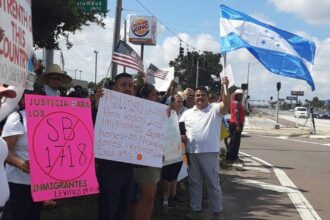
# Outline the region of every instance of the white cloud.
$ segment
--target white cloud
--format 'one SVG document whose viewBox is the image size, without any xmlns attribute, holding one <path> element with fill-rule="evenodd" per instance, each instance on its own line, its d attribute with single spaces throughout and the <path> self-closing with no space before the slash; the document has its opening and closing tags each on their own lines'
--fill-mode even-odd
<svg viewBox="0 0 330 220">
<path fill-rule="evenodd" d="M 295 14 L 300 18 L 311 24 L 325 24 L 330 25 L 330 1 L 328 0 L 273 0 L 269 0 L 270 3 L 274 4 L 277 8 L 278 10 L 286 12 Z"/>
<path fill-rule="evenodd" d="M 63 40 L 60 41 L 60 48 L 62 49 L 65 61 L 65 69 L 72 78 L 75 78 L 75 70 L 78 69 L 78 71 L 76 75 L 77 79 L 80 79 L 80 75 L 79 70 L 82 70 L 81 75 L 81 79 L 94 82 L 95 76 L 95 55 L 94 50 L 98 50 L 98 81 L 105 77 L 106 72 L 110 63 L 111 53 L 112 49 L 113 35 L 113 29 L 114 19 L 108 17 L 104 20 L 105 28 L 92 24 L 89 26 L 84 27 L 82 31 L 77 31 L 74 35 L 70 35 L 70 40 L 73 44 L 72 48 L 68 50 L 65 45 L 65 41 Z M 54 63 L 60 63 L 60 52 L 55 50 L 54 57 Z"/>
<path fill-rule="evenodd" d="M 227 59 L 232 65 L 236 85 L 239 86 L 247 81 L 248 62 L 250 65 L 249 84 L 251 99 L 262 99 L 269 100 L 270 95 L 276 97 L 276 82 L 282 81 L 281 97 L 289 96 L 291 90 L 302 89 L 305 93 L 305 97 L 310 99 L 317 95 L 321 99 L 328 99 L 330 79 L 329 74 L 330 65 L 328 61 L 330 57 L 330 38 L 323 40 L 322 41 L 299 30 L 298 34 L 314 41 L 317 47 L 313 72 L 314 80 L 316 87 L 316 91 L 312 93 L 310 87 L 305 81 L 279 76 L 269 72 L 245 49 L 243 49 L 228 53 Z M 100 81 L 105 75 L 109 66 L 111 57 L 113 32 L 113 18 L 105 18 L 106 28 L 104 29 L 93 24 L 85 28 L 81 31 L 70 37 L 74 45 L 72 49 L 66 50 L 64 41 L 61 42 L 61 47 L 63 51 L 65 60 L 65 68 L 69 74 L 74 78 L 75 69 L 82 70 L 81 79 L 94 82 L 95 58 L 94 50 L 99 51 L 98 56 L 98 81 Z M 168 67 L 169 61 L 177 57 L 179 52 L 179 40 L 173 36 L 165 37 L 162 35 L 158 41 L 156 46 L 145 46 L 144 55 L 144 62 L 146 68 L 151 62 L 160 68 Z M 198 50 L 202 51 L 207 50 L 215 53 L 219 52 L 219 44 L 218 39 L 206 34 L 202 34 L 194 36 L 185 33 L 177 34 L 183 41 L 187 42 Z M 59 63 L 59 52 L 55 52 L 55 63 Z M 140 54 L 140 46 L 136 45 L 132 45 L 135 50 Z M 128 70 L 128 72 L 135 73 L 135 71 Z M 80 76 L 78 71 L 77 77 L 79 80 Z"/>
</svg>

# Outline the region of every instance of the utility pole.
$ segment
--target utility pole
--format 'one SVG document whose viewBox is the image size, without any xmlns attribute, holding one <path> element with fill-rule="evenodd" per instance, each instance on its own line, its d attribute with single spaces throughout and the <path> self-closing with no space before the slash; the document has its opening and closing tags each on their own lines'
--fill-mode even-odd
<svg viewBox="0 0 330 220">
<path fill-rule="evenodd" d="M 247 78 L 247 84 L 249 87 L 249 73 L 250 67 L 250 63 L 248 63 L 248 67 Z M 248 87 L 247 89 L 247 97 L 248 95 Z"/>
<path fill-rule="evenodd" d="M 276 113 L 276 122 L 275 129 L 280 129 L 279 120 L 279 93 L 281 86 L 281 82 L 277 82 L 277 98 Z"/>
<path fill-rule="evenodd" d="M 127 33 L 127 21 L 128 20 L 124 19 L 124 40 L 125 44 L 127 41 L 126 37 Z M 123 67 L 123 72 L 126 72 L 126 66 Z"/>
<path fill-rule="evenodd" d="M 122 0 L 117 0 L 116 3 L 115 21 L 114 33 L 113 42 L 113 48 L 112 52 L 113 52 L 119 39 L 120 29 L 121 16 L 122 6 Z M 117 74 L 118 65 L 115 63 L 113 63 L 112 66 L 111 75 L 111 79 L 114 79 Z"/>
<path fill-rule="evenodd" d="M 48 71 L 50 67 L 53 63 L 54 57 L 54 50 L 50 49 L 48 49 L 44 48 L 44 61 L 46 69 L 46 73 Z"/>
<path fill-rule="evenodd" d="M 97 56 L 99 52 L 100 51 L 94 50 L 95 56 L 95 86 L 97 82 Z"/>
</svg>

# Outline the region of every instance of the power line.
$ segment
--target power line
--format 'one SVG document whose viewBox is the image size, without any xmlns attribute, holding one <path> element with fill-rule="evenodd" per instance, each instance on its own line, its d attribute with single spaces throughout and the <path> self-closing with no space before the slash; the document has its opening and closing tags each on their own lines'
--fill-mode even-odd
<svg viewBox="0 0 330 220">
<path fill-rule="evenodd" d="M 187 47 L 191 47 L 193 50 L 197 50 L 196 48 L 185 41 L 178 36 L 177 35 L 174 31 L 173 31 L 163 22 L 156 16 L 142 3 L 138 0 L 136 0 L 139 5 L 140 3 L 141 7 L 142 7 L 151 15 L 157 18 L 158 22 L 164 26 L 167 30 L 181 42 L 185 44 L 186 44 Z"/>
</svg>

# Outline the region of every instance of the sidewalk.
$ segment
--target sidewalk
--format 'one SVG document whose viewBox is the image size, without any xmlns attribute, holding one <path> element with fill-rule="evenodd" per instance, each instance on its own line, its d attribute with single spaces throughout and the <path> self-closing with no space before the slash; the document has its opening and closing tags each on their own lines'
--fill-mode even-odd
<svg viewBox="0 0 330 220">
<path fill-rule="evenodd" d="M 280 129 L 275 129 L 276 122 L 274 117 L 268 117 L 255 115 L 251 117 L 246 117 L 246 124 L 244 128 L 243 134 L 250 133 L 252 132 L 264 135 L 275 136 L 299 137 L 313 138 L 322 139 L 330 139 L 330 133 L 325 131 L 319 131 L 315 134 L 313 134 L 311 128 L 307 127 L 296 127 L 296 123 L 294 122 L 279 118 Z"/>
<path fill-rule="evenodd" d="M 245 162 L 241 163 L 235 163 L 231 165 L 221 162 L 221 183 L 224 199 L 224 219 L 232 220 L 241 219 L 300 219 L 299 214 L 287 195 L 289 189 L 282 187 L 271 168 L 267 167 L 247 156 L 240 155 L 240 158 Z"/>
</svg>

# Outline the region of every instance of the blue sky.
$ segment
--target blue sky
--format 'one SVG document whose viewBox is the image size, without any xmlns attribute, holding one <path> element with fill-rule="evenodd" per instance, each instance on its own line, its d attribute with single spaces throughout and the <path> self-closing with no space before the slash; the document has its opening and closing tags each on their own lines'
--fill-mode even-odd
<svg viewBox="0 0 330 220">
<path fill-rule="evenodd" d="M 312 93 L 310 88 L 305 81 L 287 78 L 270 73 L 265 69 L 244 49 L 239 50 L 228 54 L 228 62 L 232 64 L 236 85 L 247 81 L 247 67 L 250 62 L 250 75 L 249 80 L 251 99 L 268 99 L 276 94 L 276 81 L 282 81 L 281 97 L 289 96 L 291 90 L 304 90 L 306 95 L 302 99 L 310 98 L 317 96 L 322 99 L 330 99 L 330 91 L 329 86 L 330 80 L 329 73 L 330 65 L 328 61 L 330 57 L 330 6 L 330 0 L 301 0 L 297 1 L 287 0 L 224 0 L 220 1 L 200 0 L 169 0 L 165 1 L 155 0 L 138 0 L 144 5 L 160 20 L 183 40 L 200 51 L 207 50 L 214 52 L 219 52 L 219 7 L 220 3 L 284 30 L 300 35 L 314 41 L 317 47 L 313 76 L 316 87 L 316 91 Z M 63 47 L 64 56 L 66 60 L 66 69 L 73 77 L 75 68 L 83 70 L 81 78 L 90 81 L 94 81 L 94 50 L 99 50 L 98 80 L 104 77 L 111 58 L 113 27 L 113 20 L 115 8 L 115 0 L 108 1 L 109 14 L 106 19 L 106 30 L 92 25 L 77 33 L 71 37 L 75 47 L 68 51 Z M 150 62 L 160 67 L 168 67 L 168 62 L 177 56 L 179 41 L 168 31 L 162 25 L 158 24 L 159 31 L 156 46 L 145 47 L 144 65 L 148 66 Z M 151 15 L 135 0 L 123 0 L 123 6 L 122 19 L 131 14 L 140 15 Z M 133 46 L 136 51 L 140 51 L 139 47 Z"/>
</svg>

